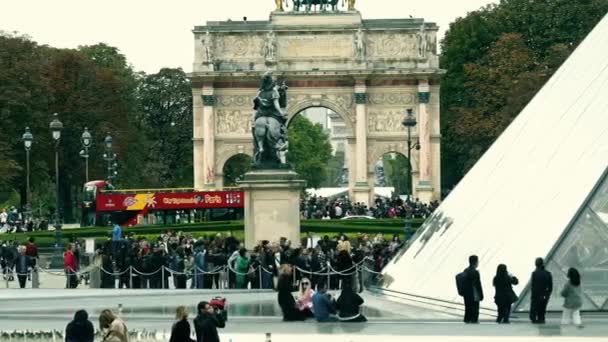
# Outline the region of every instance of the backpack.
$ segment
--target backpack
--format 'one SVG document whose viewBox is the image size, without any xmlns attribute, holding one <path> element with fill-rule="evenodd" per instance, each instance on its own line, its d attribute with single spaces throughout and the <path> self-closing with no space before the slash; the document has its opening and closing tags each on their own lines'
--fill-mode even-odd
<svg viewBox="0 0 608 342">
<path fill-rule="evenodd" d="M 464 296 L 466 285 L 467 279 L 467 275 L 466 271 L 463 271 L 455 276 L 456 285 L 457 289 L 458 295 L 463 296 Z"/>
</svg>

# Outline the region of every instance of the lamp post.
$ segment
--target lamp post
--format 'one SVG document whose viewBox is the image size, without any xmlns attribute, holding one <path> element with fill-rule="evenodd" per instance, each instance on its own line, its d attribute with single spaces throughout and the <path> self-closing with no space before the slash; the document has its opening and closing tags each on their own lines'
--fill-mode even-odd
<svg viewBox="0 0 608 342">
<path fill-rule="evenodd" d="M 89 149 L 92 143 L 92 136 L 89 131 L 87 127 L 85 127 L 81 137 L 81 141 L 83 148 L 79 155 L 85 159 L 85 181 L 88 182 L 89 180 Z"/>
<path fill-rule="evenodd" d="M 62 226 L 60 222 L 60 216 L 59 212 L 60 210 L 59 171 L 59 148 L 62 129 L 63 131 L 63 124 L 59 121 L 58 114 L 55 113 L 49 127 L 52 133 L 52 137 L 55 144 L 55 171 L 56 199 L 54 224 L 55 230 L 55 237 L 56 239 L 54 255 L 51 262 L 51 267 L 55 268 L 63 265 L 61 254 L 61 230 Z"/>
<path fill-rule="evenodd" d="M 25 132 L 22 137 L 22 139 L 26 153 L 26 200 L 27 216 L 29 217 L 30 213 L 31 203 L 30 204 L 31 199 L 30 178 L 30 152 L 33 141 L 33 136 L 30 131 L 30 127 L 26 127 Z"/>
<path fill-rule="evenodd" d="M 406 109 L 406 117 L 403 119 L 402 124 L 407 130 L 407 160 L 408 164 L 407 177 L 408 190 L 407 197 L 407 201 L 411 203 L 411 197 L 413 193 L 412 180 L 412 175 L 411 152 L 413 148 L 420 149 L 420 145 L 417 141 L 413 146 L 411 136 L 411 129 L 417 125 L 417 121 L 415 117 L 411 108 Z M 406 219 L 405 226 L 407 232 L 411 229 L 411 215 L 406 211 Z"/>
<path fill-rule="evenodd" d="M 115 179 L 118 174 L 117 168 L 118 166 L 116 162 L 117 155 L 113 151 L 113 140 L 109 132 L 104 141 L 106 151 L 103 156 L 105 161 L 107 162 L 107 171 L 108 173 L 107 177 L 107 181 L 111 183 L 112 180 Z"/>
</svg>

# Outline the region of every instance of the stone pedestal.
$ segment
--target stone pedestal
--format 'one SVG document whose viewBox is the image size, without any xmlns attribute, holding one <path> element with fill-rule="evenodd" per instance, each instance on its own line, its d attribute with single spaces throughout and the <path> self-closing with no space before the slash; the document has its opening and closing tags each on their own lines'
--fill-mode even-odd
<svg viewBox="0 0 608 342">
<path fill-rule="evenodd" d="M 282 237 L 288 238 L 294 247 L 300 246 L 300 195 L 306 184 L 304 180 L 300 179 L 296 172 L 288 170 L 260 170 L 247 173 L 238 184 L 245 194 L 245 248 L 252 250 L 261 240 L 277 241 Z"/>
</svg>

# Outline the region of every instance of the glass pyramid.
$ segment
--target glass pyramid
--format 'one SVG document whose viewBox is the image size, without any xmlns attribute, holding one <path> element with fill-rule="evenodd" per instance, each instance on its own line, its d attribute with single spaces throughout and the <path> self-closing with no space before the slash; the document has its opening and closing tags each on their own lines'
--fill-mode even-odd
<svg viewBox="0 0 608 342">
<path fill-rule="evenodd" d="M 608 15 L 600 22 L 469 172 L 401 252 L 384 268 L 384 289 L 413 296 L 421 300 L 462 305 L 462 298 L 457 295 L 454 277 L 466 267 L 469 255 L 476 254 L 480 260 L 479 266 L 485 297 L 481 304 L 484 308 L 495 310 L 493 280 L 498 264 L 505 263 L 512 274 L 519 278 L 521 284 L 515 288 L 521 299 L 517 309 L 527 310 L 529 301 L 527 295 L 529 279 L 536 257 L 544 257 L 554 276 L 556 298 L 551 301 L 551 309 L 560 309 L 562 302 L 559 291 L 569 267 L 578 267 L 582 270 L 586 310 L 608 309 L 608 187 L 606 174 L 608 169 Z"/>
</svg>

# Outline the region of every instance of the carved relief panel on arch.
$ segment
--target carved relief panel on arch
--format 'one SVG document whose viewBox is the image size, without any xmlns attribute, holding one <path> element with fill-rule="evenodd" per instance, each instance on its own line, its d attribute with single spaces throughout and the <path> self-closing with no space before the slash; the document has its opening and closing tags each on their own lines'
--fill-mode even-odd
<svg viewBox="0 0 608 342">
<path fill-rule="evenodd" d="M 404 109 L 395 109 L 393 110 L 370 110 L 368 116 L 368 133 L 386 133 L 401 132 L 405 131 L 405 127 L 401 123 L 404 117 Z"/>
<path fill-rule="evenodd" d="M 367 57 L 371 59 L 385 59 L 408 60 L 426 60 L 432 54 L 436 54 L 436 37 L 434 32 L 427 32 L 422 29 L 414 33 L 399 32 L 395 33 L 371 33 L 366 35 Z"/>
<path fill-rule="evenodd" d="M 248 60 L 264 58 L 263 51 L 264 53 L 265 41 L 264 36 L 260 35 L 240 34 L 226 34 L 224 35 L 218 35 L 215 39 L 215 46 L 216 50 L 215 55 L 218 60 L 231 60 L 246 59 Z"/>
<path fill-rule="evenodd" d="M 242 110 L 219 109 L 216 113 L 216 134 L 221 135 L 243 135 L 250 134 L 251 130 L 251 123 L 252 115 L 250 111 Z"/>
</svg>

